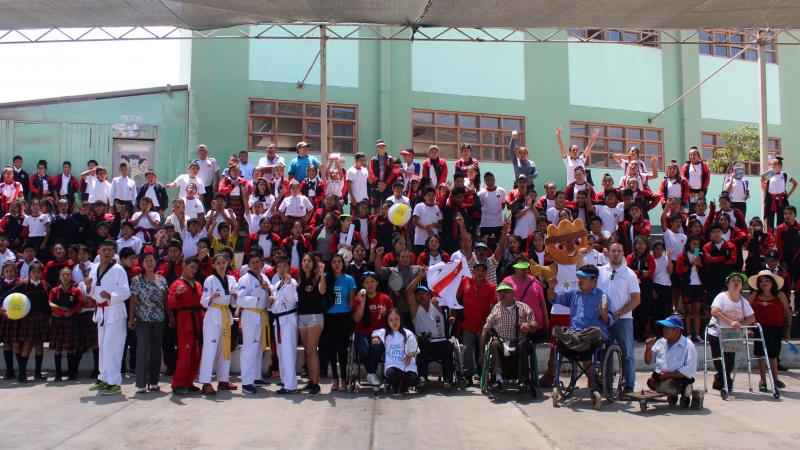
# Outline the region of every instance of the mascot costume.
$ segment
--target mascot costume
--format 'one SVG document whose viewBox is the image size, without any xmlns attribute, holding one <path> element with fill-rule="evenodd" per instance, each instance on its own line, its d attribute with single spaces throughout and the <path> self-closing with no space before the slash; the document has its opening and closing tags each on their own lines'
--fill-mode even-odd
<svg viewBox="0 0 800 450">
<path fill-rule="evenodd" d="M 552 224 L 548 226 L 545 241 L 546 252 L 554 263 L 547 266 L 541 266 L 531 261 L 531 274 L 545 280 L 553 289 L 555 294 L 561 293 L 578 286 L 576 271 L 583 263 L 583 257 L 591 248 L 588 239 L 588 234 L 584 224 L 580 218 L 573 221 L 561 220 L 557 226 Z M 568 307 L 554 304 L 551 309 L 550 326 L 570 326 L 570 311 Z M 539 379 L 540 386 L 551 386 L 554 378 L 554 368 L 552 347 L 555 343 L 551 337 L 551 349 L 547 372 Z"/>
</svg>

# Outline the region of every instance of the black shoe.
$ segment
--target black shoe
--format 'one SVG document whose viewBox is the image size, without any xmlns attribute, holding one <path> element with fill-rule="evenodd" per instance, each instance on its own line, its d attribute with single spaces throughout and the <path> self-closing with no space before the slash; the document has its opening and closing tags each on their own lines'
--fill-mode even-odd
<svg viewBox="0 0 800 450">
<path fill-rule="evenodd" d="M 712 388 L 715 390 L 720 390 L 724 387 L 723 386 L 721 379 L 718 374 L 715 374 L 713 379 Z"/>
<path fill-rule="evenodd" d="M 23 371 L 19 371 L 18 377 L 17 380 L 20 383 L 28 383 L 27 374 Z"/>
<path fill-rule="evenodd" d="M 173 395 L 180 396 L 186 395 L 188 392 L 189 391 L 187 387 L 177 387 L 172 390 Z"/>
<path fill-rule="evenodd" d="M 634 392 L 634 389 L 630 387 L 625 387 L 623 390 L 623 394 L 630 394 Z"/>
<path fill-rule="evenodd" d="M 760 382 L 759 385 L 759 391 L 764 393 L 769 392 L 766 382 Z"/>
<path fill-rule="evenodd" d="M 785 388 L 785 384 L 781 381 L 776 379 L 775 384 L 778 389 L 783 389 Z"/>
<path fill-rule="evenodd" d="M 35 372 L 34 376 L 34 380 L 46 380 L 47 378 L 40 372 Z"/>
<path fill-rule="evenodd" d="M 258 380 L 254 380 L 253 384 L 259 386 L 266 386 L 271 384 L 272 383 L 259 379 Z"/>
<path fill-rule="evenodd" d="M 276 394 L 281 395 L 295 394 L 299 391 L 297 390 L 292 390 L 284 388 L 282 388 L 277 391 L 276 390 Z"/>
<path fill-rule="evenodd" d="M 63 380 L 61 375 L 56 375 L 53 381 L 56 382 L 62 382 Z"/>
<path fill-rule="evenodd" d="M 309 391 L 313 389 L 314 384 L 310 382 L 309 382 L 301 389 L 299 390 L 304 391 Z"/>
<path fill-rule="evenodd" d="M 194 385 L 192 385 L 188 387 L 188 391 L 191 392 L 200 392 L 201 390 L 201 388 Z"/>
<path fill-rule="evenodd" d="M 495 381 L 491 386 L 492 389 L 496 391 L 503 391 L 504 389 L 503 382 L 501 381 Z"/>
<path fill-rule="evenodd" d="M 7 370 L 5 374 L 4 379 L 8 380 L 12 380 L 16 378 L 16 374 L 14 370 Z"/>
<path fill-rule="evenodd" d="M 309 395 L 314 396 L 319 395 L 321 391 L 319 384 L 313 384 L 311 388 L 309 390 Z"/>
</svg>

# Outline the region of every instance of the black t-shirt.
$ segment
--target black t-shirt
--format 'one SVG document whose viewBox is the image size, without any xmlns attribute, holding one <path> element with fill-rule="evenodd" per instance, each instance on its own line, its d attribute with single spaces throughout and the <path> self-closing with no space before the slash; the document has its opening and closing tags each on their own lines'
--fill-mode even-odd
<svg viewBox="0 0 800 450">
<path fill-rule="evenodd" d="M 321 314 L 325 312 L 322 295 L 319 291 L 319 279 L 308 279 L 299 283 L 297 288 L 298 296 L 298 314 Z"/>
</svg>

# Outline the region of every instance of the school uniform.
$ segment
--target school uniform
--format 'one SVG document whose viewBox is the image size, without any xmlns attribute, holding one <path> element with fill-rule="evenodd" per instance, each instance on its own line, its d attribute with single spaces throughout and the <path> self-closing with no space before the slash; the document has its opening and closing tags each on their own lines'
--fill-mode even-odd
<svg viewBox="0 0 800 450">
<path fill-rule="evenodd" d="M 168 296 L 168 307 L 176 311 L 176 327 L 178 351 L 176 367 L 171 386 L 173 390 L 180 387 L 193 387 L 193 383 L 198 374 L 201 355 L 203 310 L 201 303 L 202 286 L 196 281 L 187 281 L 182 277 L 171 284 Z M 183 286 L 187 289 L 182 293 L 177 292 L 178 286 Z"/>
<path fill-rule="evenodd" d="M 49 298 L 50 310 L 53 316 L 49 334 L 49 349 L 60 352 L 77 352 L 80 335 L 78 315 L 84 303 L 83 296 L 76 284 L 71 284 L 69 287 L 65 288 L 59 284 L 50 290 Z M 72 314 L 68 317 L 64 314 L 68 312 Z"/>
<path fill-rule="evenodd" d="M 35 284 L 29 280 L 26 280 L 14 290 L 26 296 L 30 299 L 31 307 L 30 312 L 23 318 L 16 321 L 15 333 L 12 337 L 12 341 L 18 343 L 28 342 L 29 343 L 37 343 L 46 342 L 49 337 L 49 317 L 50 313 L 49 300 L 49 294 L 46 287 L 46 283 L 42 280 Z"/>
<path fill-rule="evenodd" d="M 263 355 L 267 345 L 267 300 L 268 292 L 263 289 L 262 282 L 267 282 L 267 278 L 248 269 L 240 278 L 236 287 L 237 297 L 237 303 L 240 309 L 240 327 L 242 335 L 242 348 L 240 354 L 241 378 L 243 386 L 252 385 L 262 377 L 261 372 Z M 293 365 L 291 372 L 294 373 L 295 369 Z"/>
<path fill-rule="evenodd" d="M 97 325 L 97 336 L 99 351 L 99 372 L 98 379 L 110 385 L 121 385 L 122 379 L 120 371 L 127 333 L 127 310 L 124 302 L 130 297 L 130 293 L 127 275 L 123 267 L 113 262 L 102 271 L 101 264 L 94 264 L 90 270 L 88 277 L 94 281 L 91 290 L 87 290 L 85 284 L 81 284 L 85 295 L 95 300 L 96 304 L 92 319 Z M 103 291 L 110 293 L 110 298 L 106 299 L 100 295 Z"/>
<path fill-rule="evenodd" d="M 292 279 L 290 284 L 280 280 L 271 287 L 276 300 L 269 308 L 273 315 L 281 380 L 286 390 L 296 390 L 298 385 L 295 367 L 296 363 L 296 354 L 298 334 L 298 317 L 297 310 L 298 298 L 296 281 Z"/>
<path fill-rule="evenodd" d="M 203 384 L 210 383 L 212 378 L 212 370 L 216 372 L 218 382 L 229 382 L 231 355 L 231 326 L 233 319 L 230 308 L 235 305 L 235 300 L 232 296 L 236 287 L 236 280 L 232 275 L 219 276 L 216 272 L 204 280 L 203 293 L 200 300 L 201 304 L 206 310 L 203 322 L 203 345 L 200 363 L 198 381 Z M 219 296 L 213 299 L 211 297 L 215 292 L 219 292 Z"/>
</svg>

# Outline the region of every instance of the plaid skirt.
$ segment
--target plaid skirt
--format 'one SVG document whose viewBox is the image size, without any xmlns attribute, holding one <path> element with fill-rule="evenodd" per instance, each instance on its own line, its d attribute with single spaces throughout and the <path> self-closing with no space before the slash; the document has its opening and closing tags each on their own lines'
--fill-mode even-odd
<svg viewBox="0 0 800 450">
<path fill-rule="evenodd" d="M 7 343 L 13 343 L 12 335 L 10 333 L 11 328 L 12 330 L 12 325 L 14 321 L 4 317 L 0 317 L 0 342 Z"/>
<path fill-rule="evenodd" d="M 25 317 L 17 321 L 14 325 L 14 332 L 13 341 L 18 343 L 27 342 L 47 342 L 49 337 L 49 321 L 50 315 L 49 311 L 38 311 L 31 312 Z"/>
<path fill-rule="evenodd" d="M 74 352 L 78 349 L 80 330 L 80 320 L 77 315 L 67 318 L 53 318 L 49 338 L 49 349 L 61 352 Z"/>
<path fill-rule="evenodd" d="M 94 314 L 93 311 L 78 313 L 78 345 L 77 347 L 79 351 L 84 351 L 98 346 L 97 325 L 92 319 Z"/>
<path fill-rule="evenodd" d="M 244 205 L 242 195 L 232 196 L 228 196 L 227 206 L 235 213 L 237 220 L 238 226 L 240 231 L 248 232 L 248 227 L 245 220 L 244 215 Z"/>
</svg>

